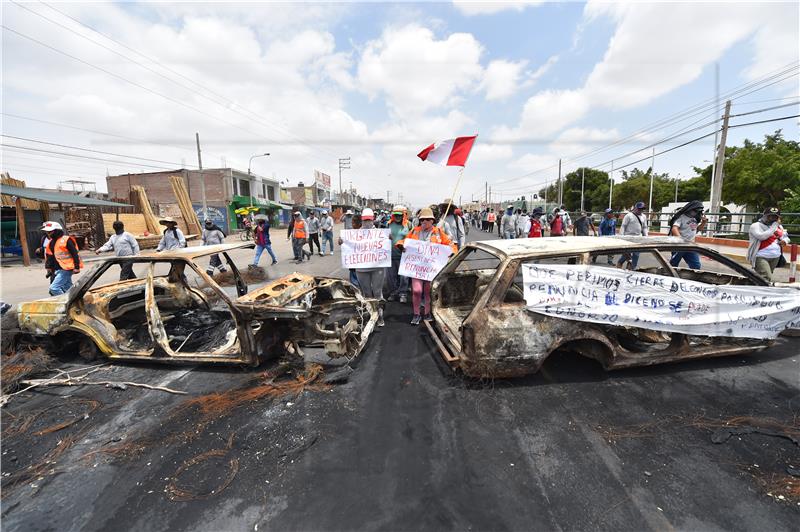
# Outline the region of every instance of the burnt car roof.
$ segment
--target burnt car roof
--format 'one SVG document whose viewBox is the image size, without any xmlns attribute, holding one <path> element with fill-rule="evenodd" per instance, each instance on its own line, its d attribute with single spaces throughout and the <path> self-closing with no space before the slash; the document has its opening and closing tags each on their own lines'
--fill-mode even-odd
<svg viewBox="0 0 800 532">
<path fill-rule="evenodd" d="M 471 242 L 466 246 L 485 250 L 498 255 L 514 257 L 573 252 L 580 253 L 608 249 L 634 248 L 666 246 L 695 246 L 695 244 L 686 242 L 679 237 L 666 236 L 658 237 L 611 236 L 603 237 L 575 236 L 577 237 L 555 237 L 496 240 Z"/>
</svg>

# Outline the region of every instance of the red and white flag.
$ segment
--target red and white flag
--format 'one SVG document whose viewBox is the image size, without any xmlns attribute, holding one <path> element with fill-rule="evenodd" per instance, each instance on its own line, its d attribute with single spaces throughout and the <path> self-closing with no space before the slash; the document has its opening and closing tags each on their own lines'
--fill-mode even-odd
<svg viewBox="0 0 800 532">
<path fill-rule="evenodd" d="M 449 139 L 434 143 L 422 150 L 418 155 L 421 160 L 448 166 L 465 166 L 467 160 L 477 135 L 466 137 L 458 137 L 453 139 Z"/>
</svg>

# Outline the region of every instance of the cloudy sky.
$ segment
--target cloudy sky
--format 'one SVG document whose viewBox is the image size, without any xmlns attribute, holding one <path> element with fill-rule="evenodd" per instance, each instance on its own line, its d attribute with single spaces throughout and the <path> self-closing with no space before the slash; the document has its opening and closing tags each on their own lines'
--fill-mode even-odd
<svg viewBox="0 0 800 532">
<path fill-rule="evenodd" d="M 197 165 L 193 134 L 200 132 L 205 167 L 228 166 L 246 170 L 250 155 L 270 151 L 271 157 L 254 160 L 254 172 L 309 183 L 316 168 L 338 178 L 338 158 L 350 156 L 352 169 L 344 172 L 343 184 L 365 193 L 418 205 L 451 196 L 458 170 L 421 162 L 415 154 L 435 140 L 480 134 L 455 198 L 482 197 L 487 181 L 502 198 L 531 194 L 557 175 L 557 161 L 562 158 L 564 173 L 581 165 L 611 170 L 649 156 L 653 142 L 675 137 L 655 147 L 658 153 L 713 131 L 716 69 L 722 98 L 733 97 L 733 115 L 768 110 L 731 118 L 735 125 L 798 114 L 798 2 L 782 2 L 497 3 L 451 2 L 52 3 L 2 2 L 3 169 L 35 186 L 53 186 L 65 179 L 90 179 L 105 191 L 104 175 Z M 655 157 L 656 170 L 688 178 L 692 166 L 713 157 L 712 136 Z M 782 128 L 788 137 L 799 138 L 797 118 L 731 129 L 729 145 Z"/>
</svg>

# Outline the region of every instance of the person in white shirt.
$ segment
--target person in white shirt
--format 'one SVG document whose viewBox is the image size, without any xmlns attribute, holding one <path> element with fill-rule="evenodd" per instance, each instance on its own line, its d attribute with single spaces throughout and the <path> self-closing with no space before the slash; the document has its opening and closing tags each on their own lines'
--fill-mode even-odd
<svg viewBox="0 0 800 532">
<path fill-rule="evenodd" d="M 625 216 L 621 225 L 620 234 L 624 236 L 648 236 L 648 231 L 646 217 L 643 215 L 644 203 L 640 201 L 635 204 L 633 208 Z M 633 253 L 622 253 L 617 262 L 617 266 L 621 268 L 626 261 L 630 261 L 630 269 L 636 270 L 640 254 L 633 251 Z"/>
<path fill-rule="evenodd" d="M 779 262 L 783 252 L 782 247 L 790 242 L 788 235 L 780 223 L 780 210 L 774 206 L 765 210 L 761 218 L 750 226 L 749 234 L 748 260 L 759 275 L 772 282 L 772 275 Z"/>
<path fill-rule="evenodd" d="M 107 251 L 114 250 L 115 256 L 119 257 L 128 256 L 136 256 L 141 252 L 137 241 L 133 235 L 125 231 L 123 222 L 117 220 L 112 225 L 115 232 L 104 245 L 96 250 L 96 254 Z M 131 262 L 121 264 L 120 281 L 137 278 L 133 271 L 133 266 Z"/>
</svg>

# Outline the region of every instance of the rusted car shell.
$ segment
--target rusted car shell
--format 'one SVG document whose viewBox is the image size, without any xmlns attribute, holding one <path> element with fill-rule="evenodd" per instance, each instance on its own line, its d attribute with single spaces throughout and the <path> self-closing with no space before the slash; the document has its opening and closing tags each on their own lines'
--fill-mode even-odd
<svg viewBox="0 0 800 532">
<path fill-rule="evenodd" d="M 104 356 L 114 360 L 134 360 L 170 363 L 219 363 L 257 365 L 263 355 L 286 351 L 298 353 L 301 345 L 323 347 L 330 356 L 354 357 L 362 350 L 377 321 L 377 301 L 364 298 L 354 286 L 344 280 L 293 273 L 271 282 L 249 293 L 227 252 L 236 249 L 254 247 L 251 242 L 179 249 L 166 252 L 147 252 L 134 257 L 113 257 L 102 261 L 85 272 L 67 294 L 18 304 L 17 311 L 19 332 L 34 337 L 76 333 L 90 340 Z M 212 351 L 185 353 L 171 346 L 158 303 L 168 301 L 172 307 L 210 306 L 208 302 L 213 295 L 230 313 L 236 330 L 228 333 Z M 124 302 L 110 310 L 110 302 L 131 299 L 131 306 L 139 308 L 142 291 L 146 319 L 144 323 L 152 343 L 145 348 L 125 347 L 121 333 L 112 325 L 113 317 L 128 311 Z M 235 275 L 239 298 L 231 299 L 202 268 L 195 264 L 197 258 L 222 253 Z M 147 276 L 97 287 L 92 286 L 112 265 L 126 263 L 149 263 Z M 172 279 L 154 275 L 154 264 L 168 263 L 177 268 Z M 189 268 L 204 282 L 202 290 L 179 281 Z"/>
<path fill-rule="evenodd" d="M 769 286 L 768 282 L 753 271 L 743 267 L 721 254 L 674 237 L 579 237 L 480 241 L 467 244 L 451 262 L 435 278 L 432 285 L 432 305 L 433 323 L 425 323 L 441 354 L 450 366 L 468 376 L 480 378 L 498 378 L 517 377 L 537 372 L 548 357 L 557 349 L 566 347 L 599 362 L 606 370 L 658 364 L 673 361 L 748 353 L 767 348 L 773 341 L 736 338 L 705 338 L 674 334 L 667 337 L 654 331 L 609 326 L 546 316 L 527 311 L 523 305 L 509 305 L 502 298 L 522 260 L 563 255 L 578 255 L 581 263 L 586 264 L 591 252 L 615 251 L 623 253 L 627 250 L 702 251 L 739 272 L 755 286 Z M 467 316 L 460 322 L 443 303 L 443 287 L 454 275 L 459 257 L 476 250 L 483 250 L 500 258 L 500 264 L 471 307 Z M 659 348 L 645 353 L 627 348 L 620 339 L 630 337 L 641 338 L 656 337 Z"/>
</svg>

